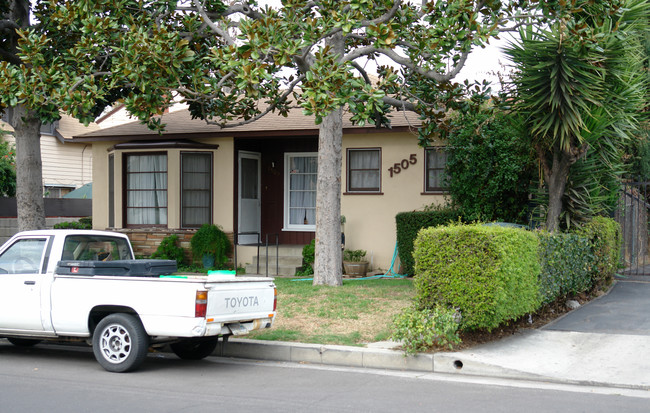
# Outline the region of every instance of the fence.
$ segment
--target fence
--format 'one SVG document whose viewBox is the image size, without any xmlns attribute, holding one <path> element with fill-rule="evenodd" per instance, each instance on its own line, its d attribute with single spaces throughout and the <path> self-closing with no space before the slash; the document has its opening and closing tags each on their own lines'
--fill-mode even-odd
<svg viewBox="0 0 650 413">
<path fill-rule="evenodd" d="M 45 198 L 44 203 L 46 219 L 46 227 L 51 228 L 56 224 L 60 222 L 71 221 L 75 221 L 80 218 L 87 217 L 92 215 L 92 199 L 49 198 Z M 6 198 L 0 197 L 0 244 L 4 242 L 18 232 L 17 209 L 16 198 Z"/>
<path fill-rule="evenodd" d="M 625 267 L 624 273 L 627 275 L 650 275 L 650 260 L 648 256 L 648 211 L 650 207 L 648 189 L 650 182 L 633 182 L 624 184 L 615 218 L 621 226 L 623 242 L 622 251 L 622 257 Z"/>
</svg>

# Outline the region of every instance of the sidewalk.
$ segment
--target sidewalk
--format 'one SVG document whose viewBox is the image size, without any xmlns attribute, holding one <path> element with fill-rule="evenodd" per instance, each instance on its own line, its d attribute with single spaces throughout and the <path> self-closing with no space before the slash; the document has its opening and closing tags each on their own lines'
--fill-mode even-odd
<svg viewBox="0 0 650 413">
<path fill-rule="evenodd" d="M 230 357 L 387 369 L 391 369 L 546 381 L 559 383 L 584 384 L 650 390 L 650 277 L 637 277 L 633 279 L 619 280 L 607 295 L 594 300 L 539 330 L 529 330 L 502 340 L 458 352 L 445 352 L 404 357 L 403 352 L 384 348 L 382 342 L 367 348 L 240 339 L 233 339 L 222 350 L 221 343 L 214 354 Z"/>
</svg>

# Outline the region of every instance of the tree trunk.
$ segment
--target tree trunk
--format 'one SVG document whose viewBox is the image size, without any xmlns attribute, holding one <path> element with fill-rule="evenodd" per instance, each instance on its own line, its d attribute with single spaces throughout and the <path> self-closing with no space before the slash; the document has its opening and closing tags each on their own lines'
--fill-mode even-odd
<svg viewBox="0 0 650 413">
<path fill-rule="evenodd" d="M 18 227 L 19 231 L 45 228 L 45 218 L 42 179 L 42 164 L 40 146 L 40 131 L 41 123 L 34 111 L 27 110 L 23 105 L 15 106 L 12 124 L 14 131 L 16 143 L 16 190 L 18 217 Z"/>
<path fill-rule="evenodd" d="M 549 232 L 556 232 L 559 228 L 559 219 L 563 209 L 563 199 L 570 167 L 572 163 L 571 156 L 562 151 L 555 151 L 553 155 L 553 160 L 552 167 L 544 172 L 544 179 L 547 186 L 549 198 L 549 205 L 547 213 L 546 228 Z"/>
<path fill-rule="evenodd" d="M 342 285 L 342 261 L 340 215 L 341 202 L 342 132 L 342 109 L 339 108 L 326 116 L 320 126 L 319 133 L 318 168 L 316 210 L 316 235 L 314 273 L 313 285 L 325 285 L 338 286 Z"/>
</svg>

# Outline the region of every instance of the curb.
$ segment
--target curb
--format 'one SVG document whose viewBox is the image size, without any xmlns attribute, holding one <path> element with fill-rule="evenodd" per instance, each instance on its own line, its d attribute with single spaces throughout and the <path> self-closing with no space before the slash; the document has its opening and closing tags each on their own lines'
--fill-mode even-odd
<svg viewBox="0 0 650 413">
<path fill-rule="evenodd" d="M 418 354 L 414 356 L 405 357 L 403 352 L 385 349 L 372 349 L 359 347 L 297 343 L 293 342 L 271 341 L 248 339 L 230 339 L 224 348 L 223 342 L 220 341 L 213 355 L 223 357 L 280 361 L 354 367 L 397 370 L 406 370 L 426 372 L 434 372 L 434 354 Z"/>
<path fill-rule="evenodd" d="M 411 356 L 405 356 L 403 351 L 334 345 L 307 344 L 303 343 L 246 339 L 231 339 L 224 348 L 221 340 L 212 356 L 218 357 L 261 360 L 350 367 L 443 374 L 472 377 L 485 377 L 555 383 L 569 385 L 577 385 L 638 390 L 650 390 L 650 386 L 613 383 L 590 380 L 578 380 L 528 372 L 475 360 L 463 353 L 445 352 L 429 354 L 421 353 Z"/>
</svg>

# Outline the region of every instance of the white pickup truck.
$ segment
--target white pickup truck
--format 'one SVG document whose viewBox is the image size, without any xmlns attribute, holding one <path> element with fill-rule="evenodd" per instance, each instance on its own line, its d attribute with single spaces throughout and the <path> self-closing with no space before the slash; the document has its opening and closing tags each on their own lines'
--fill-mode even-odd
<svg viewBox="0 0 650 413">
<path fill-rule="evenodd" d="M 88 341 L 97 360 L 107 371 L 122 372 L 134 370 L 144 361 L 151 345 L 169 343 L 175 354 L 184 359 L 201 359 L 213 353 L 220 336 L 226 343 L 228 336 L 245 334 L 253 330 L 271 327 L 276 314 L 277 291 L 272 279 L 261 277 L 237 277 L 233 274 L 189 275 L 171 275 L 176 269 L 176 262 L 167 260 L 135 260 L 131 244 L 125 235 L 111 232 L 84 230 L 42 230 L 19 232 L 0 248 L 0 336 L 19 346 L 31 346 L 43 340 Z"/>
</svg>

